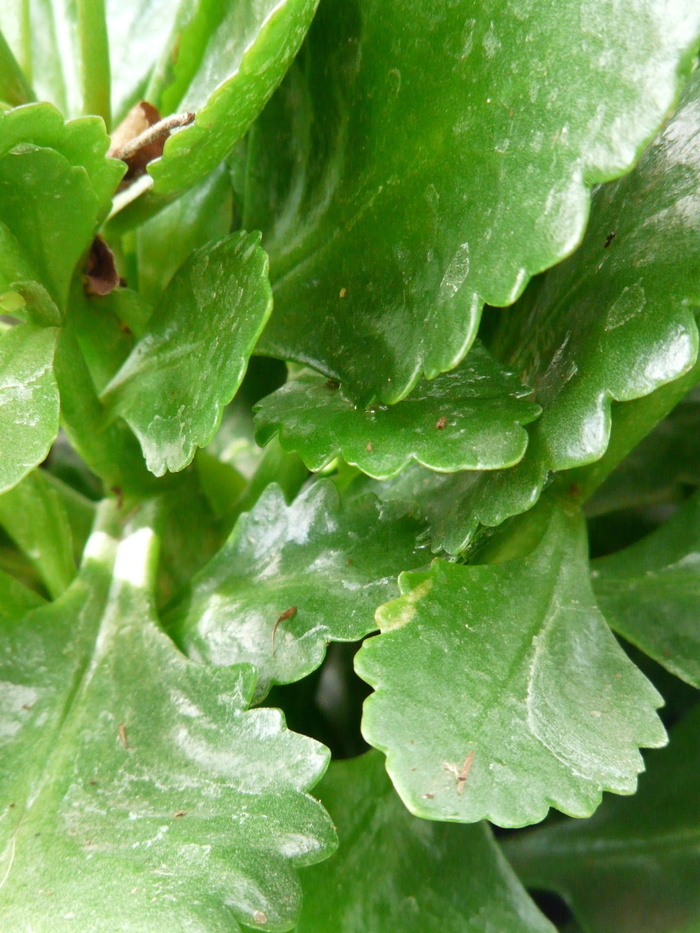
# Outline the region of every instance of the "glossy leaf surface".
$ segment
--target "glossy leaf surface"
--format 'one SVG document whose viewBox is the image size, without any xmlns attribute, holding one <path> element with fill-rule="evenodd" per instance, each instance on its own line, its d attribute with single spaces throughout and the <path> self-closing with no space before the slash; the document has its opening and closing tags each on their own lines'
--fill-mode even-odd
<svg viewBox="0 0 700 933">
<path fill-rule="evenodd" d="M 0 845 L 3 883 L 0 898 L 3 921 L 16 933 L 62 933 L 78 929 L 95 933 L 171 933 L 175 929 L 204 933 L 237 933 L 240 924 L 279 931 L 291 927 L 300 896 L 293 867 L 315 861 L 333 849 L 333 830 L 322 808 L 305 792 L 325 770 L 326 752 L 314 741 L 288 732 L 277 710 L 246 711 L 256 676 L 249 665 L 213 670 L 186 660 L 157 626 L 150 595 L 156 541 L 148 525 L 130 527 L 120 542 L 108 505 L 88 545 L 83 566 L 73 586 L 55 603 L 3 623 L 0 668 L 3 701 L 0 782 L 5 806 L 0 817 Z"/>
<path fill-rule="evenodd" d="M 700 602 L 700 496 L 696 493 L 673 517 L 656 531 L 632 546 L 593 563 L 592 582 L 600 606 L 614 629 L 677 676 L 700 689 L 700 628 L 698 621 Z"/>
<path fill-rule="evenodd" d="M 357 641 L 375 628 L 374 611 L 377 605 L 398 591 L 396 579 L 403 568 L 424 565 L 427 556 L 417 548 L 416 539 L 423 526 L 408 504 L 392 502 L 384 506 L 371 496 L 342 507 L 335 489 L 328 480 L 311 485 L 288 507 L 277 484 L 268 487 L 250 513 L 242 515 L 224 547 L 193 580 L 191 589 L 168 619 L 168 630 L 190 656 L 217 665 L 231 665 L 245 660 L 257 666 L 257 696 L 265 695 L 272 683 L 287 683 L 301 679 L 321 664 L 329 641 Z"/>
<path fill-rule="evenodd" d="M 672 107 L 680 86 L 679 74 L 688 74 L 700 32 L 700 11 L 692 0 L 669 4 L 650 0 L 581 6 L 579 0 L 425 4 L 420 0 L 327 0 L 319 11 L 300 59 L 251 135 L 245 225 L 265 230 L 277 308 L 262 344 L 270 354 L 303 362 L 339 380 L 350 396 L 362 402 L 376 395 L 390 404 L 405 396 L 423 372 L 430 378 L 458 364 L 474 338 L 482 304 L 507 305 L 517 298 L 529 277 L 563 259 L 580 241 L 588 214 L 588 185 L 617 177 L 629 167 Z"/>
<path fill-rule="evenodd" d="M 700 766 L 700 744 L 697 739 L 700 726 L 700 704 L 671 732 L 669 748 L 648 756 L 648 773 L 641 777 L 638 794 L 630 799 L 608 799 L 588 822 L 568 821 L 533 832 L 507 844 L 507 852 L 525 883 L 541 889 L 555 889 L 566 899 L 579 919 L 585 933 L 696 933 L 700 928 L 700 801 L 697 791 L 697 777 Z"/>
<path fill-rule="evenodd" d="M 249 356 L 270 313 L 272 299 L 267 276 L 267 257 L 259 247 L 259 235 L 240 232 L 194 252 L 173 278 L 152 315 L 146 331 L 102 396 L 113 412 L 126 420 L 140 441 L 148 468 L 157 476 L 183 469 L 191 460 L 197 447 L 209 443 L 220 422 L 223 406 L 232 399 L 244 375 Z"/>
<path fill-rule="evenodd" d="M 57 336 L 56 328 L 39 328 L 29 324 L 20 324 L 11 328 L 0 340 L 0 493 L 10 489 L 45 458 L 58 433 L 59 423 L 59 395 L 53 369 L 53 362 Z"/>
<path fill-rule="evenodd" d="M 479 523 L 492 526 L 530 507 L 538 497 L 549 472 L 590 464 L 604 455 L 611 432 L 611 400 L 627 401 L 644 396 L 690 369 L 698 353 L 698 333 L 692 310 L 700 304 L 700 148 L 695 144 L 700 130 L 700 72 L 696 72 L 687 86 L 680 107 L 629 176 L 596 192 L 586 239 L 576 254 L 536 282 L 504 322 L 496 339 L 497 353 L 535 389 L 535 400 L 543 406 L 543 414 L 530 431 L 531 439 L 526 456 L 514 470 L 485 477 L 457 508 L 439 541 L 451 554 L 462 550 Z"/>
<path fill-rule="evenodd" d="M 284 449 L 297 451 L 310 469 L 319 470 L 339 454 L 373 478 L 385 479 L 400 473 L 412 459 L 435 470 L 446 472 L 507 467 L 519 461 L 525 451 L 528 437 L 522 426 L 538 417 L 539 408 L 526 400 L 530 392 L 515 376 L 499 366 L 479 343 L 459 368 L 430 382 L 422 381 L 406 399 L 394 406 L 375 405 L 367 409 L 357 407 L 343 395 L 338 385 L 311 371 L 304 371 L 259 404 L 256 419 L 257 442 L 264 444 L 278 431 Z"/>
<path fill-rule="evenodd" d="M 486 818 L 499 825 L 512 827 L 540 821 L 552 805 L 574 816 L 589 816 L 599 803 L 603 790 L 632 794 L 643 763 L 637 747 L 664 745 L 666 735 L 654 711 L 663 700 L 619 647 L 597 607 L 587 577 L 586 544 L 582 518 L 555 510 L 541 543 L 528 557 L 489 566 L 463 566 L 436 560 L 428 572 L 401 575 L 402 597 L 376 611 L 382 635 L 366 642 L 356 657 L 355 668 L 377 691 L 364 703 L 363 734 L 369 743 L 387 752 L 387 768 L 401 797 L 414 814 L 428 818 L 472 822 Z"/>
<path fill-rule="evenodd" d="M 322 865 L 304 870 L 301 876 L 304 895 L 302 911 L 295 933 L 327 933 L 332 930 L 347 933 L 467 933 L 496 930 L 500 933 L 554 933 L 554 928 L 537 910 L 501 854 L 485 824 L 459 827 L 420 820 L 410 815 L 399 800 L 385 772 L 383 758 L 374 751 L 353 760 L 334 762 L 316 790 L 338 829 L 341 846 L 333 858 Z"/>
</svg>

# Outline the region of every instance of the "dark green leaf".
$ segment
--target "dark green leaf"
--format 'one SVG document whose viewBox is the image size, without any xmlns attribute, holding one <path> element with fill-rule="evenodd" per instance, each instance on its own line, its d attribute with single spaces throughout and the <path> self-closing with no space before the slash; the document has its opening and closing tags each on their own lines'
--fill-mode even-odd
<svg viewBox="0 0 700 933">
<path fill-rule="evenodd" d="M 480 523 L 494 526 L 534 504 L 550 472 L 596 462 L 604 453 L 611 435 L 611 400 L 627 401 L 645 396 L 689 370 L 697 357 L 698 334 L 692 308 L 700 303 L 700 148 L 694 144 L 700 129 L 700 72 L 696 72 L 687 87 L 680 107 L 629 177 L 597 191 L 585 243 L 572 257 L 534 284 L 519 304 L 506 318 L 496 339 L 500 354 L 535 390 L 535 398 L 545 411 L 530 431 L 531 438 L 526 456 L 513 470 L 484 477 L 459 505 L 438 540 L 447 551 L 457 554 L 466 544 Z"/>
<path fill-rule="evenodd" d="M 338 384 L 305 370 L 257 406 L 256 435 L 259 443 L 265 443 L 278 431 L 283 448 L 298 451 L 309 469 L 320 470 L 339 454 L 373 478 L 386 479 L 400 473 L 412 459 L 441 472 L 508 467 L 519 461 L 525 451 L 528 435 L 521 426 L 537 418 L 539 407 L 525 400 L 530 393 L 513 374 L 502 369 L 481 345 L 477 343 L 465 362 L 454 372 L 420 383 L 408 398 L 394 406 L 375 405 L 366 410 L 356 406 L 341 393 Z"/>
<path fill-rule="evenodd" d="M 45 458 L 58 433 L 59 423 L 59 395 L 53 369 L 53 361 L 58 331 L 54 328 L 39 328 L 29 324 L 21 324 L 11 328 L 0 340 L 0 492 L 8 491 Z"/>
<path fill-rule="evenodd" d="M 182 469 L 192 460 L 196 447 L 208 444 L 220 423 L 223 406 L 232 399 L 244 375 L 248 359 L 270 313 L 272 300 L 267 275 L 267 257 L 258 245 L 260 235 L 241 232 L 194 252 L 170 282 L 149 322 L 147 330 L 102 396 L 115 415 L 123 416 L 138 437 L 149 469 L 157 476 Z"/>
<path fill-rule="evenodd" d="M 644 767 L 637 746 L 664 745 L 665 733 L 654 711 L 663 700 L 617 644 L 598 609 L 590 587 L 583 520 L 555 509 L 541 543 L 529 556 L 490 566 L 463 566 L 436 560 L 428 572 L 401 575 L 402 597 L 376 611 L 382 635 L 366 642 L 356 658 L 356 671 L 377 690 L 366 702 L 362 731 L 368 742 L 388 753 L 387 768 L 407 807 L 418 816 L 472 822 L 485 818 L 505 827 L 540 821 L 551 805 L 575 816 L 591 815 L 605 790 L 629 794 L 635 791 L 637 773 Z"/>
<path fill-rule="evenodd" d="M 396 795 L 385 773 L 382 756 L 372 752 L 354 760 L 333 763 L 316 791 L 331 814 L 341 839 L 338 853 L 323 865 L 304 870 L 301 876 L 304 895 L 302 911 L 295 933 L 400 933 L 496 933 L 554 933 L 554 928 L 536 909 L 498 849 L 486 825 L 460 827 L 419 820 L 408 813 Z"/>
<path fill-rule="evenodd" d="M 333 847 L 333 830 L 323 810 L 305 791 L 319 779 L 328 759 L 321 745 L 289 732 L 277 710 L 246 711 L 256 675 L 249 665 L 213 670 L 184 659 L 156 624 L 150 592 L 156 551 L 154 534 L 147 525 L 132 525 L 117 545 L 115 521 L 107 506 L 88 544 L 83 568 L 72 587 L 54 604 L 3 623 L 0 667 L 2 689 L 0 783 L 5 806 L 0 817 L 1 878 L 0 907 L 7 929 L 54 933 L 80 930 L 95 933 L 172 933 L 175 928 L 200 933 L 236 933 L 240 923 L 274 931 L 291 927 L 300 897 L 294 868 L 323 858 Z"/>
<path fill-rule="evenodd" d="M 532 832 L 507 843 L 507 850 L 524 882 L 538 888 L 554 889 L 564 896 L 580 920 L 585 933 L 696 933 L 700 928 L 700 798 L 698 794 L 700 705 L 696 707 L 671 733 L 669 748 L 648 756 L 648 774 L 641 776 L 638 794 L 630 800 L 607 799 L 593 818 L 585 822 L 567 821 Z"/>
<path fill-rule="evenodd" d="M 350 396 L 364 402 L 375 395 L 392 404 L 407 394 L 423 372 L 430 378 L 457 365 L 474 338 L 482 304 L 504 305 L 515 301 L 530 276 L 558 262 L 579 243 L 588 216 L 588 185 L 615 178 L 628 169 L 673 105 L 683 75 L 690 71 L 700 31 L 700 9 L 693 3 L 624 2 L 581 6 L 580 0 L 456 2 L 433 4 L 417 0 L 328 0 L 321 6 L 297 65 L 252 132 L 244 223 L 264 230 L 271 263 L 276 310 L 262 345 L 271 354 L 303 362 L 341 381 Z"/>
<path fill-rule="evenodd" d="M 343 508 L 330 481 L 321 481 L 309 487 L 288 507 L 277 485 L 269 486 L 250 513 L 242 515 L 223 549 L 193 580 L 192 587 L 168 619 L 168 630 L 189 655 L 216 665 L 230 665 L 245 660 L 256 665 L 258 673 L 256 697 L 264 696 L 272 683 L 288 683 L 301 679 L 321 664 L 328 641 L 357 641 L 375 628 L 374 607 L 397 591 L 396 578 L 403 567 L 423 565 L 425 557 L 416 547 L 416 538 L 423 525 L 405 503 L 382 504 L 370 496 Z"/>
<path fill-rule="evenodd" d="M 73 557 L 73 543 L 68 517 L 58 494 L 41 470 L 34 470 L 20 483 L 0 496 L 0 523 L 10 537 L 24 553 L 34 566 L 42 579 L 50 596 L 55 598 L 65 591 L 75 576 L 76 569 Z"/>
<path fill-rule="evenodd" d="M 700 604 L 700 494 L 696 493 L 671 519 L 655 532 L 629 548 L 593 562 L 592 581 L 600 606 L 614 629 L 677 676 L 700 689 L 700 630 L 698 623 Z"/>
</svg>

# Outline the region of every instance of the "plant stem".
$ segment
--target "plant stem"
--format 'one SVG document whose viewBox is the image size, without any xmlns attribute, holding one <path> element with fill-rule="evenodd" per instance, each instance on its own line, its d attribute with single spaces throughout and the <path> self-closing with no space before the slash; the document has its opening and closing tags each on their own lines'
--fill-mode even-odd
<svg viewBox="0 0 700 933">
<path fill-rule="evenodd" d="M 110 128 L 110 68 L 109 49 L 104 0 L 77 0 L 78 22 L 81 62 L 80 72 L 83 102 L 83 113 L 102 116 L 108 131 Z"/>
</svg>

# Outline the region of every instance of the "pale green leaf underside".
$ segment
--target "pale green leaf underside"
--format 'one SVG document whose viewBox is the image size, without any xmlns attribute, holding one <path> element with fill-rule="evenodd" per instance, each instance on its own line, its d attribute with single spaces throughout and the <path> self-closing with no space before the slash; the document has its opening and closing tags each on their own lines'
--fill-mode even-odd
<svg viewBox="0 0 700 933">
<path fill-rule="evenodd" d="M 506 842 L 508 856 L 527 885 L 558 891 L 568 902 L 587 933 L 696 933 L 700 928 L 700 796 L 697 791 L 700 766 L 700 704 L 695 707 L 671 732 L 669 748 L 648 756 L 648 772 L 640 778 L 639 792 L 631 799 L 607 799 L 596 814 L 586 822 L 567 821 Z"/>
<path fill-rule="evenodd" d="M 246 226 L 264 230 L 275 294 L 275 313 L 260 346 L 272 355 L 303 362 L 340 381 L 349 396 L 363 403 L 375 396 L 391 404 L 407 394 L 423 372 L 430 378 L 457 365 L 475 336 L 482 304 L 507 305 L 516 299 L 530 276 L 560 261 L 580 242 L 588 216 L 588 185 L 615 178 L 628 169 L 670 110 L 693 61 L 700 32 L 700 9 L 695 1 L 624 0 L 616 4 L 582 3 L 578 0 L 461 0 L 437 4 L 416 0 L 328 0 L 320 9 L 296 64 L 251 133 L 245 211 Z"/>
<path fill-rule="evenodd" d="M 677 676 L 700 689 L 700 494 L 696 493 L 671 519 L 655 532 L 628 548 L 594 562 L 592 566 L 592 582 L 597 599 L 611 626 L 619 633 Z"/>
<path fill-rule="evenodd" d="M 423 380 L 405 400 L 393 406 L 375 405 L 367 408 L 357 407 L 343 395 L 337 384 L 308 370 L 301 373 L 256 406 L 256 439 L 264 445 L 276 432 L 284 449 L 297 451 L 310 469 L 319 470 L 338 455 L 376 479 L 387 479 L 401 472 L 413 460 L 442 472 L 499 468 L 515 465 L 525 452 L 528 436 L 522 426 L 538 417 L 539 408 L 526 399 L 530 392 L 513 374 L 502 369 L 479 343 L 459 368 L 430 382 Z"/>
<path fill-rule="evenodd" d="M 374 751 L 353 760 L 333 762 L 316 791 L 332 817 L 340 838 L 340 848 L 331 860 L 302 872 L 303 906 L 296 933 L 455 933 L 473 933 L 486 930 L 501 933 L 554 933 L 554 928 L 538 911 L 496 846 L 486 825 L 455 826 L 420 820 L 408 813 L 396 795 L 385 772 L 383 758 Z"/>
<path fill-rule="evenodd" d="M 544 413 L 530 430 L 531 439 L 524 459 L 511 471 L 485 476 L 458 505 L 437 536 L 437 542 L 452 554 L 462 550 L 480 523 L 491 526 L 530 507 L 536 501 L 550 471 L 563 470 L 591 463 L 603 456 L 611 434 L 611 400 L 627 401 L 645 396 L 689 370 L 698 355 L 698 330 L 693 314 L 700 302 L 700 74 L 696 72 L 686 87 L 679 108 L 629 176 L 598 191 L 593 202 L 590 225 L 582 245 L 574 255 L 534 284 L 508 316 L 496 337 L 497 353 L 531 385 Z"/>
<path fill-rule="evenodd" d="M 88 544 L 83 568 L 72 587 L 55 603 L 4 623 L 0 656 L 1 714 L 0 787 L 6 804 L 0 814 L 1 914 L 12 933 L 173 933 L 237 933 L 240 923 L 276 931 L 291 928 L 300 897 L 294 868 L 323 858 L 333 847 L 333 830 L 323 809 L 304 792 L 319 779 L 327 763 L 326 751 L 314 741 L 288 732 L 277 710 L 246 711 L 256 678 L 250 665 L 214 670 L 186 660 L 157 626 L 149 590 L 156 543 L 149 526 L 132 526 L 118 542 L 119 529 L 107 506 Z"/>
<path fill-rule="evenodd" d="M 196 447 L 208 444 L 220 423 L 223 407 L 233 398 L 246 370 L 248 359 L 270 313 L 272 299 L 267 276 L 267 257 L 259 247 L 259 235 L 240 232 L 195 251 L 174 276 L 149 321 L 146 331 L 102 395 L 113 414 L 123 417 L 140 441 L 148 468 L 157 476 L 182 469 L 192 460 Z"/>
<path fill-rule="evenodd" d="M 663 745 L 666 735 L 654 710 L 663 700 L 618 645 L 595 604 L 589 582 L 583 519 L 554 510 L 542 542 L 530 556 L 495 565 L 463 566 L 436 560 L 428 573 L 401 575 L 402 597 L 376 612 L 382 635 L 366 642 L 356 658 L 356 670 L 377 690 L 365 703 L 363 734 L 369 743 L 388 753 L 387 768 L 404 802 L 414 814 L 435 819 L 473 822 L 485 818 L 509 828 L 542 820 L 550 806 L 579 817 L 591 815 L 605 790 L 633 794 L 643 763 L 637 747 Z"/>
<path fill-rule="evenodd" d="M 53 369 L 53 362 L 58 332 L 56 328 L 40 328 L 30 324 L 20 324 L 11 328 L 0 340 L 0 493 L 10 489 L 15 485 L 45 458 L 58 433 L 60 400 Z"/>
<path fill-rule="evenodd" d="M 427 555 L 417 547 L 416 539 L 423 526 L 409 504 L 394 502 L 384 505 L 371 496 L 343 506 L 332 483 L 326 480 L 312 485 L 288 507 L 278 486 L 270 485 L 250 513 L 242 515 L 226 544 L 211 562 L 195 577 L 189 590 L 167 618 L 168 631 L 190 656 L 218 666 L 246 661 L 255 665 L 258 675 L 256 697 L 262 697 L 273 683 L 287 683 L 301 679 L 321 664 L 329 641 L 357 641 L 375 628 L 374 611 L 378 604 L 398 593 L 396 579 L 403 568 L 424 565 Z M 294 606 L 295 610 L 288 619 L 278 619 Z"/>
</svg>

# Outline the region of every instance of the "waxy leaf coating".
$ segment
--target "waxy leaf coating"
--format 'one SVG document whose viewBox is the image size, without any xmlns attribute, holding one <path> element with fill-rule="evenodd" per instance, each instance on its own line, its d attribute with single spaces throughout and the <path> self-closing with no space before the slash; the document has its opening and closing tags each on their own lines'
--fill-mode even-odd
<svg viewBox="0 0 700 933">
<path fill-rule="evenodd" d="M 554 890 L 564 897 L 587 933 L 695 933 L 700 927 L 700 796 L 697 791 L 700 766 L 700 704 L 696 706 L 671 732 L 669 748 L 646 756 L 648 772 L 640 777 L 639 792 L 631 799 L 606 799 L 596 814 L 588 821 L 568 821 L 542 828 L 506 843 L 506 851 L 525 883 L 541 890 Z"/>
<path fill-rule="evenodd" d="M 530 392 L 513 374 L 502 369 L 479 343 L 460 367 L 429 382 L 423 380 L 405 400 L 393 406 L 375 405 L 366 409 L 356 406 L 344 396 L 337 383 L 310 371 L 302 372 L 256 406 L 256 439 L 264 445 L 277 431 L 284 449 L 297 451 L 310 469 L 318 471 L 338 455 L 376 479 L 387 479 L 401 472 L 412 459 L 441 472 L 500 468 L 515 465 L 525 452 L 528 436 L 522 426 L 538 417 L 539 407 L 526 400 Z"/>
<path fill-rule="evenodd" d="M 259 235 L 240 232 L 195 251 L 174 276 L 149 321 L 146 331 L 102 395 L 114 414 L 124 418 L 139 438 L 149 470 L 157 476 L 182 469 L 192 460 L 196 447 L 208 444 L 219 425 L 224 405 L 231 401 L 245 373 L 247 362 L 271 310 L 272 297 L 267 277 L 267 256 L 259 247 Z"/>
<path fill-rule="evenodd" d="M 192 585 L 167 620 L 168 631 L 190 656 L 217 665 L 231 665 L 245 660 L 255 665 L 258 673 L 256 696 L 262 697 L 273 683 L 287 683 L 301 679 L 321 664 L 329 641 L 357 641 L 376 628 L 373 612 L 379 603 L 399 591 L 395 580 L 405 566 L 421 567 L 426 561 L 425 549 L 420 550 L 415 541 L 423 526 L 410 504 L 403 502 L 380 503 L 371 495 L 342 506 L 333 484 L 326 479 L 311 486 L 288 507 L 277 484 L 269 486 L 250 513 L 242 515 L 225 545 L 207 566 L 194 577 Z"/>
<path fill-rule="evenodd" d="M 691 369 L 698 353 L 698 332 L 693 310 L 700 305 L 700 117 L 700 72 L 696 71 L 686 87 L 679 109 L 645 153 L 635 171 L 615 184 L 598 189 L 593 203 L 589 228 L 581 248 L 569 259 L 535 283 L 504 321 L 495 339 L 496 355 L 519 373 L 535 390 L 534 400 L 541 404 L 544 412 L 530 430 L 530 442 L 524 459 L 512 470 L 483 477 L 456 507 L 436 539 L 449 553 L 458 553 L 467 543 L 480 523 L 491 526 L 534 505 L 550 472 L 590 464 L 604 455 L 610 437 L 612 400 L 627 401 L 645 396 Z"/>
<path fill-rule="evenodd" d="M 272 355 L 303 362 L 340 381 L 349 396 L 363 403 L 375 396 L 390 404 L 405 396 L 424 372 L 430 378 L 457 365 L 474 339 L 483 303 L 506 305 L 514 302 L 530 276 L 560 261 L 579 243 L 587 220 L 589 185 L 615 178 L 630 168 L 675 102 L 684 76 L 690 72 L 700 36 L 700 8 L 695 1 L 624 0 L 614 4 L 561 0 L 500 0 L 427 3 L 423 0 L 327 0 L 321 6 L 297 63 L 251 133 L 244 224 L 264 230 L 275 294 L 275 312 L 261 346 Z"/>
<path fill-rule="evenodd" d="M 45 458 L 58 433 L 60 400 L 53 368 L 54 355 L 58 332 L 56 328 L 40 328 L 30 324 L 17 324 L 0 338 L 0 493 L 12 488 Z"/>
<path fill-rule="evenodd" d="M 135 523 L 121 538 L 112 507 L 106 505 L 87 547 L 83 566 L 73 585 L 55 603 L 2 622 L 0 661 L 0 787 L 4 805 L 0 813 L 0 911 L 12 933 L 113 933 L 117 929 L 134 933 L 239 933 L 239 924 L 278 931 L 292 926 L 300 895 L 294 868 L 321 859 L 335 847 L 333 829 L 321 806 L 304 792 L 323 774 L 328 756 L 315 741 L 287 732 L 278 710 L 247 711 L 256 676 L 249 664 L 217 670 L 186 660 L 157 625 L 151 595 L 156 538 L 148 523 Z"/>
<path fill-rule="evenodd" d="M 554 933 L 555 928 L 538 911 L 501 854 L 485 823 L 475 826 L 455 826 L 420 820 L 406 812 L 387 777 L 382 756 L 374 751 L 351 760 L 334 762 L 315 791 L 330 813 L 340 837 L 340 848 L 331 860 L 302 872 L 303 908 L 295 933 L 369 933 L 472 933 L 486 930 L 501 933 Z"/>
<path fill-rule="evenodd" d="M 382 635 L 366 642 L 356 657 L 355 668 L 377 691 L 364 703 L 363 734 L 369 743 L 387 753 L 387 768 L 402 799 L 416 816 L 471 822 L 486 818 L 501 826 L 513 827 L 542 820 L 551 806 L 580 817 L 592 814 L 605 790 L 633 794 L 643 763 L 637 747 L 663 745 L 666 733 L 654 711 L 663 699 L 619 647 L 596 605 L 589 582 L 583 518 L 554 510 L 543 540 L 529 556 L 494 565 L 464 566 L 436 560 L 427 573 L 404 574 L 399 580 L 403 596 L 376 611 Z"/>
<path fill-rule="evenodd" d="M 700 689 L 700 626 L 698 622 L 700 606 L 700 496 L 697 492 L 677 513 L 656 531 L 630 547 L 592 563 L 592 582 L 597 599 L 611 626 L 620 634 L 677 676 Z"/>
</svg>

